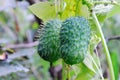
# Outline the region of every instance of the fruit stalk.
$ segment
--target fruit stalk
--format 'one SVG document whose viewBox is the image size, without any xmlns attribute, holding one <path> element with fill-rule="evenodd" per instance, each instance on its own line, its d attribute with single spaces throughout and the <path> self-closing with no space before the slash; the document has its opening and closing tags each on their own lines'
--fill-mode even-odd
<svg viewBox="0 0 120 80">
<path fill-rule="evenodd" d="M 67 67 L 67 80 L 70 80 L 70 65 L 66 65 Z"/>
<path fill-rule="evenodd" d="M 101 26 L 98 20 L 94 11 L 92 11 L 92 16 L 95 23 L 100 33 L 100 38 L 101 36 L 102 41 L 105 51 L 105 53 L 108 64 L 110 70 L 110 74 L 111 80 L 115 80 L 114 72 L 112 63 L 109 51 L 106 43 L 104 35 L 102 31 Z"/>
<path fill-rule="evenodd" d="M 63 59 L 62 61 L 62 80 L 66 79 L 65 78 L 65 63 Z"/>
</svg>

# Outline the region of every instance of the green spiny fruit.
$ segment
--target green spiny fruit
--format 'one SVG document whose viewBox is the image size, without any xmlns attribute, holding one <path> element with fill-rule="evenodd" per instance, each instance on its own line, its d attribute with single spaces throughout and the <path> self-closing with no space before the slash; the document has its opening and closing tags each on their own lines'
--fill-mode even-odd
<svg viewBox="0 0 120 80">
<path fill-rule="evenodd" d="M 60 50 L 59 49 L 60 45 L 60 41 L 59 36 L 61 25 L 62 22 L 60 20 L 54 19 L 56 20 L 51 20 L 46 23 L 40 31 L 39 35 L 40 34 L 39 40 L 38 51 L 38 52 L 41 57 L 45 60 L 51 62 L 53 62 L 59 59 L 60 57 Z"/>
<path fill-rule="evenodd" d="M 68 64 L 73 65 L 71 64 L 76 64 L 82 62 L 85 57 L 85 55 L 87 52 L 87 48 L 89 43 L 90 37 L 90 29 L 89 22 L 83 17 L 73 17 L 66 19 L 62 24 L 62 25 L 60 33 L 60 42 L 61 40 L 60 44 L 61 48 L 60 47 L 61 53 L 61 55 L 65 62 Z"/>
</svg>

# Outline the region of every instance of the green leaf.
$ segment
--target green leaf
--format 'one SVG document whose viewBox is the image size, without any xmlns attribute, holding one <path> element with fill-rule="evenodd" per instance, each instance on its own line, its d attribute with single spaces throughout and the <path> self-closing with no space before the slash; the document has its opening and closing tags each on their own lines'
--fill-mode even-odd
<svg viewBox="0 0 120 80">
<path fill-rule="evenodd" d="M 106 12 L 102 13 L 98 13 L 97 16 L 97 17 L 100 23 L 103 23 L 104 22 L 106 18 L 108 13 Z"/>
<path fill-rule="evenodd" d="M 120 14 L 120 6 L 116 5 L 115 5 L 109 13 L 108 12 L 107 18 L 114 16 L 116 14 Z"/>
<path fill-rule="evenodd" d="M 100 33 L 99 32 L 93 19 L 89 19 L 90 26 L 92 33 L 91 31 L 91 36 L 94 36 L 94 34 L 98 36 L 96 37 L 100 37 Z"/>
<path fill-rule="evenodd" d="M 58 60 L 52 63 L 54 64 L 51 66 L 57 66 L 61 64 L 62 64 L 62 59 L 60 59 Z"/>
<path fill-rule="evenodd" d="M 88 53 L 86 56 L 86 57 L 83 62 L 86 66 L 88 68 L 95 73 L 96 73 L 93 62 L 91 58 L 91 55 Z"/>
<path fill-rule="evenodd" d="M 77 66 L 80 68 L 80 72 L 77 76 L 75 80 L 91 80 L 93 77 L 94 73 L 88 68 L 87 68 L 85 64 L 82 63 Z"/>
<path fill-rule="evenodd" d="M 91 17 L 90 16 L 90 13 L 88 7 L 85 5 L 81 4 L 80 7 L 80 8 L 79 12 L 80 10 L 79 15 L 87 18 Z"/>
<path fill-rule="evenodd" d="M 116 52 L 112 52 L 111 55 L 112 62 L 114 70 L 115 78 L 115 80 L 118 80 L 119 74 L 119 67 L 118 56 Z"/>
<path fill-rule="evenodd" d="M 75 6 L 75 1 L 73 0 L 65 0 L 65 4 L 64 5 L 65 7 L 62 13 L 62 19 L 65 19 L 72 16 L 75 16 L 74 6 L 73 8 L 74 4 Z"/>
<path fill-rule="evenodd" d="M 59 5 L 55 6 L 55 3 L 49 2 L 40 2 L 38 3 L 33 5 L 29 7 L 30 11 L 34 12 L 32 13 L 34 14 L 38 17 L 44 20 L 44 21 L 55 18 L 59 15 L 57 13 L 59 12 L 56 11 L 58 6 Z M 76 12 L 77 14 L 77 15 L 86 17 L 87 19 L 89 16 L 89 11 L 87 6 L 82 4 L 82 3 L 80 0 L 77 4 L 76 0 L 72 0 L 68 1 L 70 0 L 65 0 L 63 7 L 62 5 L 63 10 L 61 12 L 62 14 L 61 19 L 65 19 L 72 16 L 75 16 Z M 77 5 L 77 9 L 76 7 Z"/>
<path fill-rule="evenodd" d="M 40 2 L 36 4 L 33 4 L 33 5 L 29 7 L 30 11 L 32 11 L 36 16 L 44 21 L 55 18 L 56 16 L 55 8 L 55 4 L 51 2 Z"/>
<path fill-rule="evenodd" d="M 64 4 L 65 8 L 62 13 L 62 19 L 65 19 L 72 16 L 83 16 L 87 18 L 89 17 L 89 13 L 90 14 L 87 6 L 82 4 L 82 1 L 76 0 L 64 0 L 66 5 L 66 7 Z M 77 6 L 77 7 L 76 8 L 76 6 Z"/>
</svg>

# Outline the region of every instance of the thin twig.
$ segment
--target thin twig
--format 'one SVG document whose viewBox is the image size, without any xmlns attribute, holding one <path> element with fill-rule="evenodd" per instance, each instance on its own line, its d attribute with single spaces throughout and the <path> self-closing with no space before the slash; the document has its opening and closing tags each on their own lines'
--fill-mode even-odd
<svg viewBox="0 0 120 80">
<path fill-rule="evenodd" d="M 112 40 L 120 40 L 120 35 L 118 36 L 113 36 L 106 39 L 106 41 L 107 43 Z M 102 42 L 100 41 L 96 47 L 96 49 L 98 49 L 102 47 Z M 95 51 L 95 50 L 94 49 L 94 51 Z"/>
<path fill-rule="evenodd" d="M 108 38 L 107 41 L 114 40 L 120 40 L 120 35 L 118 36 L 113 36 Z"/>
<path fill-rule="evenodd" d="M 25 44 L 27 43 L 23 44 L 25 43 L 20 44 L 10 45 L 4 47 L 3 50 L 5 50 L 9 48 L 15 49 L 18 48 L 28 48 L 33 47 L 38 45 L 40 43 L 37 41 L 35 42 L 29 43 Z"/>
</svg>

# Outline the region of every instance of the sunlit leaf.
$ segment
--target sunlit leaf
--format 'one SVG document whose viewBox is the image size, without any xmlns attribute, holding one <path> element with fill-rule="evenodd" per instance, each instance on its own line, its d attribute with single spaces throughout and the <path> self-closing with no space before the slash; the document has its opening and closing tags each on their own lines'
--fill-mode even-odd
<svg viewBox="0 0 120 80">
<path fill-rule="evenodd" d="M 90 69 L 86 67 L 86 65 L 82 63 L 83 64 L 80 64 L 78 65 L 80 69 L 80 72 L 77 76 L 75 80 L 91 80 L 94 74 Z"/>
<path fill-rule="evenodd" d="M 84 63 L 89 69 L 95 73 L 97 71 L 95 71 L 93 62 L 91 58 L 91 55 L 89 54 L 87 54 L 85 60 L 84 58 Z"/>
<path fill-rule="evenodd" d="M 116 14 L 120 14 L 120 6 L 116 5 L 115 5 L 109 13 L 108 12 L 107 18 L 114 16 Z"/>
<path fill-rule="evenodd" d="M 81 16 L 85 16 L 83 17 L 89 18 L 90 14 L 88 7 L 86 5 L 82 5 L 81 3 L 80 8 L 79 16 L 80 15 Z"/>
<path fill-rule="evenodd" d="M 89 11 L 87 6 L 82 4 L 82 2 L 78 0 L 64 0 L 66 4 L 65 5 L 65 9 L 63 11 L 62 15 L 62 19 L 65 19 L 72 16 L 83 16 L 87 18 L 89 17 Z"/>
<path fill-rule="evenodd" d="M 62 13 L 62 19 L 65 19 L 72 16 L 75 16 L 74 8 L 75 2 L 74 0 L 70 0 L 69 2 L 69 0 L 65 0 L 65 5 L 64 3 L 65 8 Z"/>
<path fill-rule="evenodd" d="M 56 16 L 55 8 L 55 4 L 51 2 L 40 2 L 36 4 L 33 4 L 33 5 L 29 7 L 30 11 L 32 11 L 35 15 L 41 19 L 46 20 L 44 21 L 55 18 Z"/>
<path fill-rule="evenodd" d="M 97 17 L 100 23 L 103 23 L 104 22 L 106 18 L 108 13 L 106 12 L 102 13 L 98 13 L 97 16 Z"/>
</svg>

